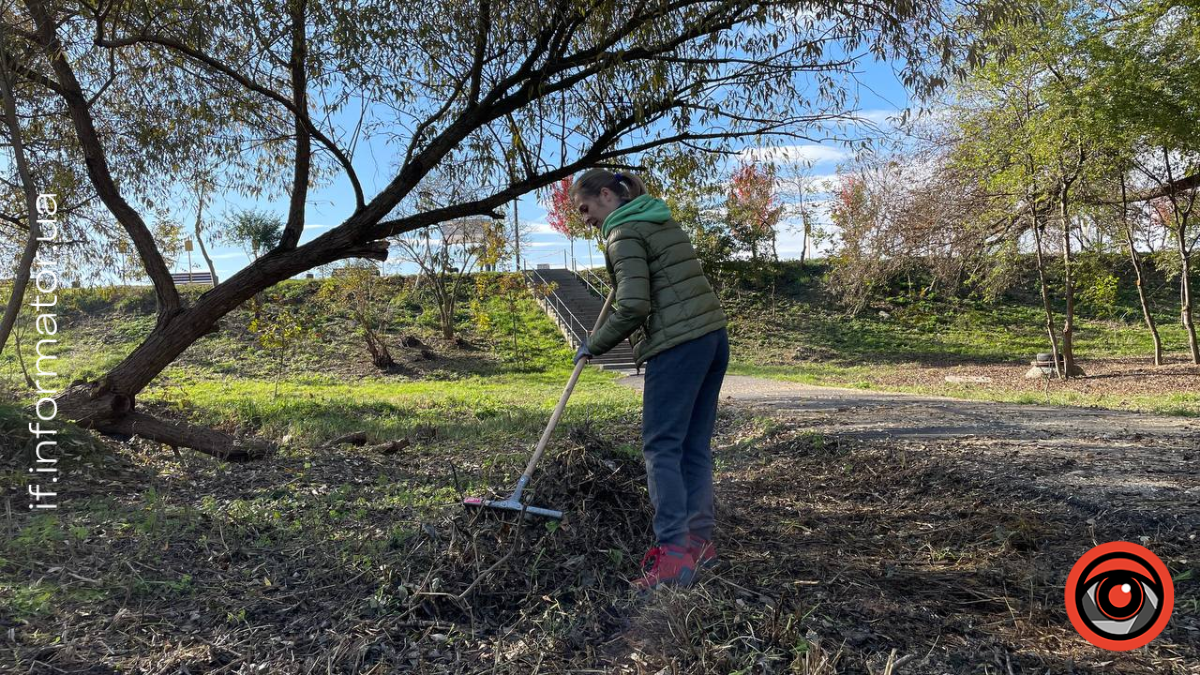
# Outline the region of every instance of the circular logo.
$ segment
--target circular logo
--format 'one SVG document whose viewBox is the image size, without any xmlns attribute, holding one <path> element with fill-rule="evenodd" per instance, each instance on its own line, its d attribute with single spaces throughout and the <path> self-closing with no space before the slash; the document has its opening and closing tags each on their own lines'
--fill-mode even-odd
<svg viewBox="0 0 1200 675">
<path fill-rule="evenodd" d="M 1065 593 L 1066 610 L 1072 624 L 1080 635 L 1095 646 L 1112 651 L 1125 651 L 1144 646 L 1160 634 L 1169 620 L 1174 600 L 1174 591 L 1170 573 L 1160 559 L 1147 549 L 1137 544 L 1117 541 L 1096 546 L 1083 555 L 1075 564 L 1068 575 Z"/>
</svg>

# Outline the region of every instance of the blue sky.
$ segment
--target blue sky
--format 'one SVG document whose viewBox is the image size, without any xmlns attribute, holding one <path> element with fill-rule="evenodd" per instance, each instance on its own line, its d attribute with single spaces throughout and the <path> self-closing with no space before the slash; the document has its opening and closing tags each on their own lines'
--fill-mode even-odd
<svg viewBox="0 0 1200 675">
<path fill-rule="evenodd" d="M 883 126 L 887 116 L 895 114 L 910 102 L 907 94 L 894 75 L 892 65 L 864 60 L 860 66 L 857 108 L 861 115 Z M 560 266 L 572 252 L 571 241 L 552 231 L 546 221 L 546 212 L 533 193 L 520 199 L 519 210 L 523 230 L 528 232 L 528 241 L 522 245 L 522 256 L 529 264 L 544 263 Z M 307 224 L 300 243 L 309 241 L 339 224 L 350 214 L 355 201 L 347 179 L 339 178 L 309 194 Z M 392 177 L 388 170 L 394 147 L 385 147 L 381 139 L 367 144 L 356 153 L 355 162 L 368 199 Z M 835 175 L 838 163 L 851 157 L 845 148 L 833 143 L 794 146 L 791 153 L 812 161 L 808 173 L 816 184 Z M 238 246 L 215 246 L 206 242 L 220 277 L 225 279 L 249 263 L 248 255 Z M 236 196 L 225 201 L 220 199 L 209 208 L 208 215 L 213 218 L 226 208 L 251 207 L 277 214 L 281 219 L 287 216 L 287 195 L 271 201 L 252 201 Z M 798 258 L 801 250 L 801 236 L 785 224 L 779 231 L 778 250 L 782 258 Z M 573 253 L 580 265 L 603 264 L 602 255 L 586 241 L 576 240 Z M 392 256 L 385 264 L 385 273 L 411 273 L 414 267 L 396 261 L 396 246 L 392 245 Z M 207 270 L 197 247 L 192 256 L 192 269 L 199 271 Z M 187 271 L 188 260 L 186 252 L 171 271 Z M 180 215 L 179 222 L 190 223 L 195 215 Z M 506 261 L 501 269 L 511 269 L 511 261 Z M 808 199 L 820 201 L 821 195 L 810 195 Z M 818 219 L 827 220 L 818 208 Z"/>
</svg>

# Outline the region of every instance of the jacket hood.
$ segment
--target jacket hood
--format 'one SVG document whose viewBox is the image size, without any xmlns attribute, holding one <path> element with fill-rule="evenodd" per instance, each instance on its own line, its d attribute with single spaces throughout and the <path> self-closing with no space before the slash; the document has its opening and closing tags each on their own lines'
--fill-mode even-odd
<svg viewBox="0 0 1200 675">
<path fill-rule="evenodd" d="M 602 226 L 602 234 L 606 239 L 610 232 L 616 227 L 627 222 L 636 221 L 643 221 L 659 223 L 667 221 L 671 218 L 671 212 L 665 201 L 646 194 L 643 194 L 620 206 L 607 216 Z"/>
</svg>

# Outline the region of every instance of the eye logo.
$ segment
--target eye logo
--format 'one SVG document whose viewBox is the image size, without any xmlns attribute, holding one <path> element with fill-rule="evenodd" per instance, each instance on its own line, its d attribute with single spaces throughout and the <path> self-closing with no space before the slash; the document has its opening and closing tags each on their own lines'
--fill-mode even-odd
<svg viewBox="0 0 1200 675">
<path fill-rule="evenodd" d="M 1125 651 L 1144 646 L 1160 634 L 1169 620 L 1173 605 L 1174 594 L 1171 576 L 1162 561 L 1146 548 L 1133 543 L 1117 541 L 1100 545 L 1085 553 L 1074 565 L 1068 576 L 1065 592 L 1066 609 L 1072 624 L 1079 634 L 1095 646 L 1112 651 Z"/>
</svg>

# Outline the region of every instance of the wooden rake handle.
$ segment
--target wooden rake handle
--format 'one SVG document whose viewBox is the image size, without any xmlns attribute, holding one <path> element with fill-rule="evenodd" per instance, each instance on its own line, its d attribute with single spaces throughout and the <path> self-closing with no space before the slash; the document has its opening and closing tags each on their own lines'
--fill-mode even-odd
<svg viewBox="0 0 1200 675">
<path fill-rule="evenodd" d="M 550 437 L 563 413 L 568 400 L 587 362 L 586 358 L 578 361 L 562 395 L 537 446 L 537 447 L 526 468 L 522 478 L 522 484 L 528 481 L 544 452 Z M 609 292 L 592 332 L 593 333 L 604 323 L 615 297 L 615 288 Z"/>
</svg>

